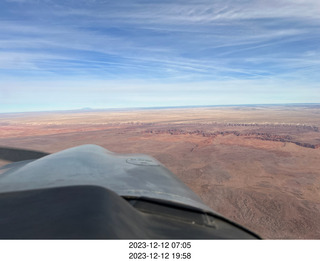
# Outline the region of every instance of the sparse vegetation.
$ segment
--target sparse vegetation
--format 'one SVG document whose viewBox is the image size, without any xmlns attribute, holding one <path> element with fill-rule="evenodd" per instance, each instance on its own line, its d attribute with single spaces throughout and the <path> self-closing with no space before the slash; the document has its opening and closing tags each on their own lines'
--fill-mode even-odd
<svg viewBox="0 0 320 261">
<path fill-rule="evenodd" d="M 146 153 L 158 159 L 199 195 L 212 209 L 249 228 L 266 238 L 320 238 L 320 201 L 319 197 L 320 169 L 320 128 L 319 107 L 275 107 L 271 106 L 245 110 L 230 107 L 220 108 L 199 108 L 108 112 L 108 111 L 68 113 L 35 113 L 8 115 L 0 118 L 0 146 L 31 149 L 49 152 L 54 152 L 74 146 L 91 143 L 100 145 L 112 151 L 122 153 Z"/>
</svg>

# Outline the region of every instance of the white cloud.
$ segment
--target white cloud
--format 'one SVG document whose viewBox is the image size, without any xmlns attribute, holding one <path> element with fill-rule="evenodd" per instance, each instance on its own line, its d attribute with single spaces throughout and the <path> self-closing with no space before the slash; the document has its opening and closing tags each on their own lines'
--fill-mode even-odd
<svg viewBox="0 0 320 261">
<path fill-rule="evenodd" d="M 284 97 L 286 81 L 294 90 L 293 94 L 287 93 L 288 98 L 296 101 L 299 85 L 310 90 L 308 97 L 315 99 L 320 97 L 311 93 L 319 81 L 319 50 L 317 42 L 320 35 L 319 1 L 259 0 L 235 1 L 154 1 L 137 2 L 133 1 L 60 1 L 25 1 L 29 3 L 7 3 L 7 7 L 0 10 L 0 90 L 4 85 L 10 86 L 18 93 L 23 93 L 22 89 L 43 89 L 42 95 L 55 89 L 51 83 L 64 87 L 71 92 L 79 88 L 79 99 L 85 102 L 85 96 L 101 98 L 101 93 L 111 96 L 121 90 L 134 96 L 135 91 L 140 95 L 145 94 L 146 100 L 156 93 L 163 100 L 170 91 L 177 99 L 182 92 L 187 92 L 182 100 L 189 101 L 197 97 L 197 103 L 207 102 L 206 97 L 219 93 L 217 97 L 227 97 L 230 92 L 241 95 L 243 101 L 263 98 L 270 99 L 269 88 Z M 201 94 L 195 94 L 196 88 L 201 88 Z M 58 92 L 53 91 L 52 97 L 58 97 Z M 251 87 L 256 90 L 251 95 L 249 91 Z M 15 81 L 17 77 L 22 79 L 20 83 Z M 57 83 L 56 78 L 62 79 Z M 220 100 L 226 102 L 226 98 Z"/>
</svg>

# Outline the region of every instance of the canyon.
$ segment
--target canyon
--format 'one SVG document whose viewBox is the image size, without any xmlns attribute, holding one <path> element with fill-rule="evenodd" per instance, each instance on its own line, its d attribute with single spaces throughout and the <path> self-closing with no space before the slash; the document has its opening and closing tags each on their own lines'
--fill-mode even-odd
<svg viewBox="0 0 320 261">
<path fill-rule="evenodd" d="M 144 153 L 152 156 L 161 162 L 196 193 L 212 209 L 230 219 L 254 231 L 264 238 L 275 239 L 320 239 L 320 105 L 257 105 L 255 106 L 230 106 L 148 109 L 68 111 L 0 114 L 0 148 L 18 148 L 52 153 L 75 146 L 85 144 L 96 144 L 116 153 Z M 0 166 L 11 162 L 2 158 Z"/>
</svg>

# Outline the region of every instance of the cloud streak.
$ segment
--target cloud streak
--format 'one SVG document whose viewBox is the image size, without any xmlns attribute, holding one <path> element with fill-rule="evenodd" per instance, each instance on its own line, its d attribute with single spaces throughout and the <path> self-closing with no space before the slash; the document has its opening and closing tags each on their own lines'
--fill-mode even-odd
<svg viewBox="0 0 320 261">
<path fill-rule="evenodd" d="M 138 85 L 129 82 L 141 81 L 145 93 L 151 99 L 152 90 L 160 97 L 170 97 L 170 92 L 164 86 L 171 86 L 180 90 L 180 86 L 192 84 L 195 90 L 200 88 L 204 82 L 211 82 L 214 87 L 201 89 L 203 94 L 196 97 L 212 96 L 214 92 L 223 97 L 229 96 L 229 103 L 235 103 L 245 84 L 255 85 L 258 93 L 265 93 L 265 101 L 271 101 L 271 95 L 265 88 L 286 90 L 283 86 L 285 81 L 289 82 L 294 93 L 299 93 L 304 87 L 311 100 L 315 100 L 315 87 L 320 79 L 320 49 L 317 44 L 320 40 L 320 2 L 309 0 L 288 1 L 284 0 L 211 1 L 207 0 L 195 1 L 188 0 L 164 1 L 160 3 L 152 1 L 84 1 L 59 1 L 48 0 L 44 1 L 23 0 L 19 1 L 3 1 L 0 13 L 0 92 L 12 85 L 11 92 L 20 95 L 23 88 L 33 88 L 27 82 L 40 86 L 45 94 L 50 83 L 55 81 L 76 82 L 77 78 L 82 80 L 88 91 L 83 88 L 78 94 L 87 97 L 92 84 L 98 81 L 104 82 L 104 93 L 112 96 L 114 90 L 110 86 L 110 81 L 118 81 L 117 88 L 126 88 L 132 96 Z M 195 96 L 193 91 L 188 90 L 183 94 L 188 102 Z M 298 102 L 296 96 L 288 94 L 284 102 L 292 101 Z M 239 92 L 228 93 L 230 83 L 234 84 Z M 171 89 L 177 99 L 181 100 L 177 91 Z M 22 79 L 18 85 L 17 78 Z M 267 86 L 261 82 L 269 82 Z M 34 101 L 30 96 L 30 104 Z M 136 106 L 142 105 L 137 101 Z M 196 101 L 202 104 L 201 100 Z"/>
</svg>

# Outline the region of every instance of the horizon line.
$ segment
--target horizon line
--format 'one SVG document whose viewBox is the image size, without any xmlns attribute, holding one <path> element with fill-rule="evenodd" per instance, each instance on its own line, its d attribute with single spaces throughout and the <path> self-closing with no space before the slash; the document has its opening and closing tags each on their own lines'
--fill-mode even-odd
<svg viewBox="0 0 320 261">
<path fill-rule="evenodd" d="M 120 107 L 100 108 L 96 108 L 86 107 L 75 109 L 67 109 L 41 110 L 19 111 L 4 112 L 0 112 L 0 115 L 6 114 L 10 114 L 33 113 L 55 113 L 53 112 L 61 113 L 65 112 L 67 113 L 73 112 L 75 113 L 79 112 L 84 112 L 107 111 L 118 111 L 141 110 L 151 110 L 172 109 L 195 108 L 218 107 L 224 107 L 245 106 L 249 107 L 264 106 L 309 106 L 320 105 L 320 103 L 265 103 L 267 104 L 261 103 L 263 104 L 231 104 L 209 105 L 191 105 L 169 106 L 163 106 L 129 107 Z"/>
</svg>

